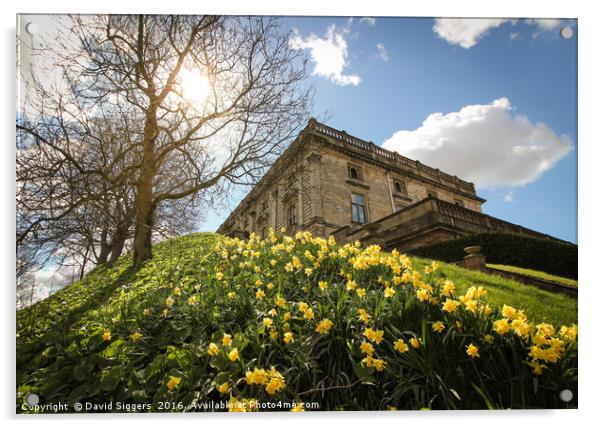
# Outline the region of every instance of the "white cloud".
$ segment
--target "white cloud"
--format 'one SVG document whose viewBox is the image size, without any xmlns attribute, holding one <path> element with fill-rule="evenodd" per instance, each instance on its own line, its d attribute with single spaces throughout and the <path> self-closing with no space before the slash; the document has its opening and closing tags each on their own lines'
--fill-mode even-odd
<svg viewBox="0 0 602 428">
<path fill-rule="evenodd" d="M 433 31 L 449 43 L 454 45 L 458 45 L 466 49 L 473 47 L 491 30 L 507 23 L 514 25 L 519 21 L 516 19 L 497 19 L 475 18 L 436 18 Z M 524 20 L 525 24 L 536 26 L 539 31 L 532 35 L 536 37 L 544 31 L 555 31 L 563 24 L 563 20 L 557 19 L 540 18 L 538 19 L 528 19 Z M 520 33 L 514 32 L 509 35 L 511 40 L 517 39 Z"/>
<path fill-rule="evenodd" d="M 529 24 L 536 25 L 540 29 L 544 31 L 552 31 L 558 28 L 562 25 L 562 21 L 559 19 L 530 19 L 525 21 Z"/>
<path fill-rule="evenodd" d="M 498 27 L 507 22 L 512 22 L 508 19 L 492 19 L 470 18 L 436 18 L 435 23 L 433 27 L 433 31 L 450 44 L 456 44 L 466 49 L 470 48 L 477 44 L 480 39 L 487 34 L 490 29 Z"/>
<path fill-rule="evenodd" d="M 390 61 L 389 60 L 389 56 L 387 51 L 383 43 L 379 43 L 377 44 L 378 54 L 379 58 L 386 62 Z"/>
<path fill-rule="evenodd" d="M 361 78 L 356 74 L 344 74 L 344 70 L 348 65 L 348 50 L 347 43 L 344 36 L 348 30 L 337 31 L 334 24 L 328 28 L 324 38 L 320 38 L 312 33 L 306 39 L 302 38 L 296 30 L 288 43 L 292 49 L 309 49 L 311 52 L 311 57 L 315 64 L 312 74 L 326 78 L 341 86 L 352 85 L 356 86 L 361 82 Z"/>
<path fill-rule="evenodd" d="M 376 23 L 376 18 L 370 17 L 364 17 L 360 19 L 360 23 L 366 23 L 371 26 L 374 26 Z"/>
<path fill-rule="evenodd" d="M 511 190 L 504 195 L 503 199 L 505 203 L 513 203 L 514 201 L 514 191 Z"/>
<path fill-rule="evenodd" d="M 429 115 L 419 128 L 411 131 L 403 130 L 396 132 L 382 144 L 384 148 L 396 151 L 411 158 L 473 182 L 480 187 L 510 187 L 523 185 L 536 180 L 544 172 L 552 167 L 572 149 L 571 139 L 565 135 L 559 136 L 544 123 L 532 123 L 526 116 L 512 115 L 510 101 L 506 98 L 501 98 L 484 105 L 467 105 L 459 111 L 446 114 L 436 113 Z"/>
</svg>

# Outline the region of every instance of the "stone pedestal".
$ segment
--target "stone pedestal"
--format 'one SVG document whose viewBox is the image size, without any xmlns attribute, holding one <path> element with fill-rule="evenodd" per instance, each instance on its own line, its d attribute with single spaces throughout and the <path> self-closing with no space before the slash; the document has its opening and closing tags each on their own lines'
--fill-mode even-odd
<svg viewBox="0 0 602 428">
<path fill-rule="evenodd" d="M 464 258 L 465 263 L 467 268 L 473 270 L 485 270 L 486 264 L 485 256 L 479 253 L 482 247 L 478 246 L 470 246 L 472 247 L 467 247 L 463 250 L 468 254 Z"/>
</svg>

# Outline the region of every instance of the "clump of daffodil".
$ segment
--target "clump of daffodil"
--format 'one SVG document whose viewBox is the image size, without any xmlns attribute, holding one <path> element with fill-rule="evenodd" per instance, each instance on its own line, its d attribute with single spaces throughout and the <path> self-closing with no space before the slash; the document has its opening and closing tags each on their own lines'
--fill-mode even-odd
<svg viewBox="0 0 602 428">
<path fill-rule="evenodd" d="M 384 334 L 384 330 L 375 330 L 371 328 L 366 328 L 363 333 L 364 336 L 369 340 L 377 344 L 380 344 L 383 339 Z"/>
</svg>

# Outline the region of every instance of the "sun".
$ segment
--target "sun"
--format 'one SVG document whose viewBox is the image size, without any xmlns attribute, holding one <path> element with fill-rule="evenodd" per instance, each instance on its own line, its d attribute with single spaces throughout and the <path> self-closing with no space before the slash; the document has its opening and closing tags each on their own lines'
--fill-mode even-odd
<svg viewBox="0 0 602 428">
<path fill-rule="evenodd" d="M 183 67 L 179 74 L 180 85 L 182 89 L 182 96 L 189 101 L 197 105 L 203 105 L 211 93 L 211 87 L 208 77 L 197 71 L 191 70 Z"/>
</svg>

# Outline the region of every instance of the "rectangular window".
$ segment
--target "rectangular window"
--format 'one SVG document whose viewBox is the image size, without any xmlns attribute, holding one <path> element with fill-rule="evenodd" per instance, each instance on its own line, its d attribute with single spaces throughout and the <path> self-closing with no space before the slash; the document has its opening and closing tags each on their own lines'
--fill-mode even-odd
<svg viewBox="0 0 602 428">
<path fill-rule="evenodd" d="M 351 197 L 352 213 L 352 221 L 363 225 L 366 221 L 365 199 L 363 195 L 357 194 L 352 193 Z"/>
<path fill-rule="evenodd" d="M 291 205 L 289 209 L 289 214 L 288 223 L 289 228 L 291 228 L 297 224 L 296 206 L 294 204 L 292 205 Z"/>
</svg>

